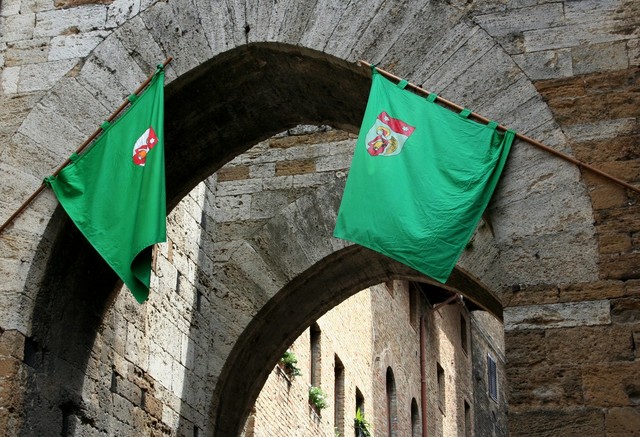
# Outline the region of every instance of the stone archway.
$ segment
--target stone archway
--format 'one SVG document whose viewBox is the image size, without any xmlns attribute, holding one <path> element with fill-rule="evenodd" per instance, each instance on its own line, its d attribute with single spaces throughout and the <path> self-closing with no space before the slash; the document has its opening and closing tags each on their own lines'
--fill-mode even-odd
<svg viewBox="0 0 640 437">
<path fill-rule="evenodd" d="M 464 295 L 474 308 L 484 309 L 498 318 L 502 319 L 502 304 L 497 296 L 466 272 L 456 267 L 447 283 L 443 285 L 404 265 L 375 252 L 356 245 L 349 245 L 327 237 L 327 226 L 335 221 L 342 185 L 332 185 L 317 190 L 313 195 L 300 198 L 271 220 L 248 241 L 244 241 L 224 266 L 219 287 L 236 287 L 249 292 L 255 312 L 231 349 L 219 376 L 215 389 L 211 415 L 215 420 L 214 429 L 224 435 L 238 435 L 249 412 L 275 361 L 300 333 L 321 315 L 364 288 L 394 279 L 405 279 L 425 283 Z M 297 266 L 289 261 L 290 254 L 305 256 L 291 245 L 298 245 L 308 257 L 311 252 L 315 258 L 301 262 L 310 267 L 296 274 Z M 299 227 L 292 222 L 292 213 L 316 225 Z M 294 273 L 290 279 L 285 279 L 287 272 Z M 288 251 L 287 256 L 275 256 Z"/>
<path fill-rule="evenodd" d="M 366 73 L 351 64 L 307 49 L 277 44 L 254 44 L 225 53 L 173 81 L 167 89 L 167 144 L 167 172 L 169 203 L 173 206 L 196 183 L 257 141 L 300 123 L 311 122 L 332 124 L 354 131 L 361 111 L 368 83 Z M 331 226 L 332 214 L 319 214 L 313 239 L 305 236 L 306 243 L 321 248 L 314 256 L 294 259 L 285 256 L 293 247 L 281 244 L 289 237 L 273 240 L 292 231 L 284 214 L 263 228 L 263 240 L 272 239 L 265 249 L 276 263 L 283 262 L 281 290 L 271 302 L 269 294 L 259 292 L 264 287 L 273 290 L 275 285 L 250 279 L 247 285 L 237 281 L 247 275 L 227 275 L 227 288 L 242 291 L 255 306 L 254 311 L 236 317 L 237 325 L 227 326 L 228 332 L 238 337 L 216 351 L 228 355 L 218 376 L 210 413 L 215 420 L 211 427 L 217 435 L 232 435 L 238 430 L 259 387 L 258 381 L 264 377 L 264 367 L 278 352 L 293 336 L 292 326 L 302 328 L 309 319 L 365 286 L 388 278 L 411 277 L 401 266 L 377 259 L 379 270 L 364 278 L 353 276 L 358 281 L 336 289 L 333 299 L 312 302 L 308 312 L 281 331 L 270 333 L 281 342 L 265 341 L 261 313 L 286 312 L 286 303 L 303 297 L 298 281 L 319 281 L 312 288 L 362 266 L 359 262 L 376 260 L 374 255 L 351 254 L 350 261 L 338 265 L 348 271 L 327 269 L 322 271 L 326 276 L 313 274 L 326 263 L 331 264 L 333 247 L 326 243 L 326 232 Z M 81 397 L 83 371 L 91 349 L 68 349 L 51 335 L 65 328 L 83 332 L 89 345 L 100 318 L 39 322 L 47 312 L 41 311 L 55 300 L 58 308 L 66 306 L 79 307 L 76 283 L 91 283 L 89 277 L 100 262 L 84 255 L 88 248 L 78 249 L 76 241 L 61 238 L 52 257 L 57 258 L 59 253 L 67 253 L 85 267 L 70 271 L 62 279 L 54 264 L 49 264 L 47 284 L 56 290 L 66 290 L 61 297 L 51 289 L 41 295 L 34 313 L 36 331 L 33 336 L 37 350 L 47 350 L 42 368 L 48 370 L 32 379 L 35 387 L 55 374 L 71 372 L 76 382 L 69 387 L 51 390 L 50 396 L 42 400 L 36 390 L 28 390 L 27 396 L 34 396 L 40 400 L 33 409 L 26 409 L 27 417 L 41 415 L 43 409 L 52 411 L 52 405 L 63 405 L 71 414 L 86 407 Z M 489 280 L 500 279 L 500 265 L 510 263 L 504 251 L 499 258 L 491 248 L 494 243 L 486 230 L 476 234 L 473 253 L 464 257 L 460 263 L 475 276 L 485 276 L 490 265 Z M 247 381 L 245 373 L 235 373 L 236 360 L 244 361 L 254 341 L 265 346 L 263 358 L 255 361 L 253 385 L 247 388 L 247 396 L 230 396 Z M 301 199 L 299 203 L 313 207 L 320 200 L 328 203 L 327 211 L 336 210 L 340 189 L 321 192 L 316 200 Z M 462 274 L 454 277 L 454 289 L 461 290 L 474 281 Z M 236 87 L 217 87 L 211 77 L 232 77 Z M 202 130 L 210 118 L 223 121 L 225 129 Z M 494 297 L 480 296 L 498 314 L 500 305 Z M 104 290 L 114 289 L 116 278 L 104 276 Z M 97 308 L 105 307 L 109 294 L 98 297 Z M 495 217 L 499 220 L 505 209 L 494 203 Z M 244 253 L 227 265 L 242 259 L 241 271 L 248 267 Z M 252 119 L 251 129 L 246 128 L 245 119 Z M 283 101 L 290 104 L 286 111 L 281 110 Z M 212 142 L 225 145 L 220 147 L 207 147 Z M 518 168 L 516 154 L 511 169 Z M 87 272 L 87 279 L 83 281 L 81 272 Z M 299 219 L 306 215 L 295 212 Z M 500 224 L 500 231 L 509 230 Z"/>
<path fill-rule="evenodd" d="M 24 147 L 22 152 L 57 162 L 84 131 L 93 128 L 112 100 L 122 97 L 140 75 L 141 66 L 155 62 L 163 50 L 182 53 L 170 75 L 174 80 L 167 89 L 168 102 L 175 103 L 167 112 L 168 150 L 168 185 L 171 207 L 198 182 L 243 150 L 274 133 L 302 122 L 327 123 L 355 131 L 368 86 L 366 74 L 352 63 L 358 55 L 394 66 L 396 73 L 416 82 L 426 81 L 428 87 L 548 143 L 562 147 L 566 142 L 550 111 L 528 79 L 491 35 L 467 19 L 467 10 L 439 2 L 410 5 L 387 1 L 380 9 L 373 2 L 337 11 L 323 4 L 300 4 L 288 11 L 286 2 L 279 2 L 274 11 L 240 4 L 226 7 L 228 14 L 204 13 L 219 5 L 161 2 L 123 23 L 71 72 L 53 84 L 25 114 L 11 141 Z M 41 201 L 27 223 L 16 225 L 8 252 L 17 259 L 15 290 L 6 300 L 7 326 L 28 337 L 25 347 L 37 361 L 44 359 L 43 372 L 29 371 L 26 379 L 36 387 L 43 382 L 50 385 L 48 393 L 26 392 L 35 408 L 25 416 L 47 410 L 83 408 L 81 388 L 91 342 L 116 283 L 81 243 L 65 238 L 70 229 L 53 212 L 55 203 L 49 197 Z M 578 171 L 528 147 L 516 147 L 498 192 L 490 208 L 494 233 L 481 228 L 474 239 L 474 250 L 465 254 L 459 266 L 498 294 L 519 284 L 578 283 L 597 279 L 597 256 L 590 202 Z M 329 257 L 305 258 L 273 291 L 283 290 L 299 276 Z M 237 314 L 243 323 L 231 329 L 229 354 L 259 309 L 253 314 Z M 89 111 L 62 104 L 75 96 L 86 96 L 100 109 Z M 73 327 L 83 332 L 74 351 L 57 334 Z M 9 164 L 16 173 L 38 179 L 27 163 L 14 158 Z M 66 308 L 78 309 L 94 304 L 95 315 L 66 313 L 66 318 L 53 318 Z M 87 84 L 101 85 L 105 107 L 87 92 Z M 239 418 L 221 414 L 220 429 L 232 429 Z M 70 393 L 60 389 L 59 376 L 73 376 Z M 62 254 L 74 270 L 61 270 L 54 260 Z M 93 291 L 92 274 L 100 277 L 97 296 L 78 296 Z M 348 26 L 334 24 L 334 18 L 346 16 L 356 19 Z M 327 13 L 314 22 L 308 15 L 316 6 Z M 174 27 L 166 12 L 179 16 L 176 32 L 163 32 Z M 158 18 L 160 24 L 150 31 L 143 22 Z M 12 179 L 2 183 L 6 193 L 17 187 Z M 391 15 L 396 33 L 381 25 Z M 419 15 L 430 15 L 429 26 L 421 26 Z M 216 120 L 234 129 L 210 128 Z M 220 377 L 226 357 L 215 371 Z M 186 30 L 196 37 L 182 39 Z M 199 21 L 194 10 L 207 18 Z M 104 81 L 90 79 L 94 73 Z M 215 83 L 223 77 L 226 84 Z M 221 386 L 216 393 L 229 389 Z"/>
</svg>

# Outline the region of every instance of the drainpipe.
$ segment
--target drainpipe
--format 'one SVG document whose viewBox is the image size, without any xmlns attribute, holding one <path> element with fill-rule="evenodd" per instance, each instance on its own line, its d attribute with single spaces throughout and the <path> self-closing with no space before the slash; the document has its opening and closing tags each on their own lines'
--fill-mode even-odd
<svg viewBox="0 0 640 437">
<path fill-rule="evenodd" d="M 426 369 L 426 338 L 425 315 L 424 307 L 422 307 L 420 322 L 420 365 L 421 387 L 421 417 L 422 437 L 427 437 L 427 392 Z"/>
</svg>

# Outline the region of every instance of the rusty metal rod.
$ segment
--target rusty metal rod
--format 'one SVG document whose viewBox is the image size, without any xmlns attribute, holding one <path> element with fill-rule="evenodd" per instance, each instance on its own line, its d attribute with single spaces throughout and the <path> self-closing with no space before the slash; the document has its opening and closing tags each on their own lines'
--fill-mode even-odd
<svg viewBox="0 0 640 437">
<path fill-rule="evenodd" d="M 0 227 L 0 235 L 26 208 L 45 188 L 45 184 L 43 182 L 35 192 L 30 195 L 22 204 Z M 88 146 L 95 139 L 104 131 L 100 126 L 87 140 L 78 147 L 75 153 L 78 154 Z M 108 123 L 112 121 L 131 103 L 127 98 L 107 119 Z M 142 92 L 151 81 L 156 73 L 154 72 L 135 90 L 133 94 L 138 95 Z M 57 176 L 63 168 L 67 166 L 72 161 L 67 159 L 53 172 L 52 176 Z M 163 63 L 163 68 L 167 66 L 173 59 L 170 55 Z"/>
<path fill-rule="evenodd" d="M 596 174 L 635 192 L 640 194 L 640 188 L 592 166 L 576 159 L 571 156 L 561 152 L 543 144 L 536 140 L 516 132 L 515 137 L 558 157 Z M 463 107 L 441 97 L 437 96 L 436 101 L 448 107 L 457 111 L 463 111 Z M 432 93 L 412 83 L 408 83 L 407 87 L 420 94 L 427 96 Z M 401 78 L 391 73 L 377 67 L 375 67 L 378 72 L 389 79 L 399 82 Z M 490 120 L 474 112 L 468 116 L 484 123 L 489 123 Z M 371 69 L 373 65 L 363 60 L 359 60 L 358 63 Z M 505 131 L 509 130 L 505 126 L 498 125 L 498 130 Z"/>
</svg>

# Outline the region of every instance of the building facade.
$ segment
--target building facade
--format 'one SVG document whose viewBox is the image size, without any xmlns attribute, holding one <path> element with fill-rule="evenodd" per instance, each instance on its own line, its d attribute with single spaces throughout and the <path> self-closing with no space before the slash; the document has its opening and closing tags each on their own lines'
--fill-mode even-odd
<svg viewBox="0 0 640 437">
<path fill-rule="evenodd" d="M 292 436 L 358 436 L 355 419 L 357 414 L 363 415 L 371 436 L 508 436 L 503 333 L 502 323 L 483 311 L 469 311 L 459 296 L 429 293 L 429 288 L 405 281 L 390 281 L 361 291 L 323 315 L 292 344 L 288 351 L 296 357 L 300 375 L 295 375 L 280 362 L 273 369 L 260 393 L 245 426 L 243 437 Z M 322 388 L 328 406 L 319 410 L 310 399 L 309 392 L 311 386 Z M 421 335 L 422 320 L 425 328 Z"/>
</svg>

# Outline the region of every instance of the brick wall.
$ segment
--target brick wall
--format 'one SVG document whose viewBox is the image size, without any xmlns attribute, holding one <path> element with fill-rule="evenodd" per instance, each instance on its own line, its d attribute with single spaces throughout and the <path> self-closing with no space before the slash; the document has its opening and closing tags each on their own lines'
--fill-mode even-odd
<svg viewBox="0 0 640 437">
<path fill-rule="evenodd" d="M 345 368 L 345 409 L 341 413 L 345 426 L 337 430 L 341 436 L 351 436 L 356 403 L 355 392 L 356 386 L 364 396 L 365 417 L 371 424 L 375 435 L 387 435 L 389 428 L 387 398 L 387 371 L 391 369 L 395 386 L 395 416 L 392 427 L 395 436 L 412 436 L 411 404 L 421 405 L 420 344 L 419 330 L 421 297 L 414 303 L 417 307 L 412 320 L 410 289 L 408 281 L 392 281 L 363 290 L 334 308 L 317 321 L 322 333 L 322 388 L 328 396 L 329 406 L 318 415 L 309 408 L 307 392 L 310 381 L 310 349 L 308 328 L 291 346 L 302 372 L 301 376 L 289 377 L 276 365 L 256 401 L 253 412 L 245 426 L 244 437 L 316 435 L 334 437 L 336 422 L 334 418 L 334 356 L 338 355 Z M 428 435 L 464 435 L 466 420 L 472 435 L 507 435 L 507 412 L 503 333 L 501 323 L 485 312 L 469 313 L 464 306 L 456 302 L 435 309 L 425 308 L 427 334 L 426 351 L 427 415 Z M 499 396 L 496 402 L 488 398 L 486 357 L 490 352 L 498 364 Z M 467 334 L 466 352 L 463 348 L 460 317 L 467 321 Z M 443 368 L 442 394 L 438 384 L 437 367 Z M 422 420 L 418 417 L 416 431 L 420 436 Z M 465 418 L 465 402 L 471 410 Z M 418 406 L 419 416 L 423 413 Z"/>
<path fill-rule="evenodd" d="M 272 371 L 256 401 L 252 418 L 253 435 L 245 425 L 245 436 L 299 436 L 307 435 L 335 437 L 336 424 L 334 413 L 335 401 L 334 383 L 335 355 L 339 357 L 344 367 L 345 388 L 344 395 L 344 410 L 340 413 L 345 427 L 339 431 L 342 436 L 350 436 L 352 432 L 357 387 L 365 398 L 365 406 L 373 406 L 371 357 L 373 353 L 371 341 L 375 324 L 373 318 L 371 295 L 370 290 L 363 290 L 321 317 L 317 322 L 321 332 L 321 388 L 327 396 L 328 407 L 317 412 L 309 406 L 308 393 L 310 382 L 310 357 L 309 328 L 294 342 L 290 349 L 297 357 L 301 375 L 293 377 L 287 375 L 277 366 Z"/>
</svg>

